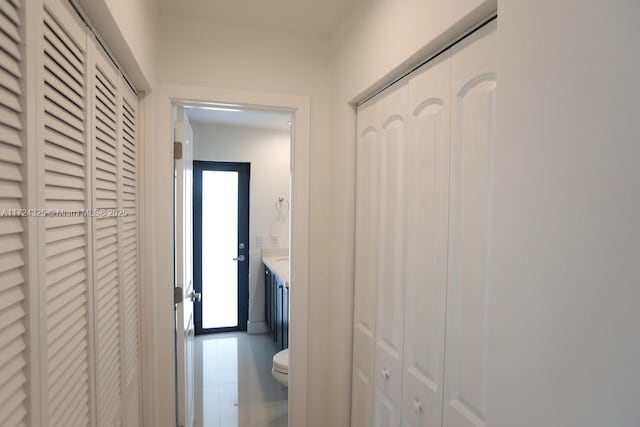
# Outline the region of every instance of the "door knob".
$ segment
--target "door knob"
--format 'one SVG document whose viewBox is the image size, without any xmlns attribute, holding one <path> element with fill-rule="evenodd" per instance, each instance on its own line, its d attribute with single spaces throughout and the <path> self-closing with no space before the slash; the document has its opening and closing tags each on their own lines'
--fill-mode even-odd
<svg viewBox="0 0 640 427">
<path fill-rule="evenodd" d="M 194 291 L 191 291 L 188 296 L 191 301 L 194 302 L 200 302 L 201 300 L 201 293 L 198 293 Z"/>
<path fill-rule="evenodd" d="M 387 368 L 383 368 L 385 369 L 382 369 L 381 374 L 382 377 L 387 380 L 390 378 L 390 372 Z"/>
<path fill-rule="evenodd" d="M 233 261 L 237 261 L 242 262 L 246 260 L 244 259 L 246 259 L 244 255 L 240 255 L 237 257 L 232 259 Z"/>
</svg>

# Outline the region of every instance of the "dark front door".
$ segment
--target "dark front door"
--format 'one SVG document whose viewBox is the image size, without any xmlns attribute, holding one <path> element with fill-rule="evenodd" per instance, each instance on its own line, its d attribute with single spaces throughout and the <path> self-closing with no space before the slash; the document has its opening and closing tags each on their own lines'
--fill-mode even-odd
<svg viewBox="0 0 640 427">
<path fill-rule="evenodd" d="M 193 222 L 194 226 L 194 291 L 201 293 L 201 300 L 194 303 L 195 321 L 195 334 L 246 330 L 248 314 L 249 248 L 249 197 L 250 163 L 237 163 L 202 161 L 194 161 L 194 196 Z"/>
</svg>

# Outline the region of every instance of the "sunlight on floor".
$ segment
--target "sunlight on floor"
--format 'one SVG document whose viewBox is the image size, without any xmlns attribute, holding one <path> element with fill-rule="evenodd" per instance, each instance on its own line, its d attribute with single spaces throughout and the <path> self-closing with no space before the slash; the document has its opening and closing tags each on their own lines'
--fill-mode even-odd
<svg viewBox="0 0 640 427">
<path fill-rule="evenodd" d="M 195 372 L 196 398 L 195 427 L 287 427 L 287 389 L 281 385 L 271 376 L 272 358 L 277 351 L 275 345 L 269 335 L 248 335 L 242 332 L 206 335 L 196 337 L 196 368 Z"/>
</svg>

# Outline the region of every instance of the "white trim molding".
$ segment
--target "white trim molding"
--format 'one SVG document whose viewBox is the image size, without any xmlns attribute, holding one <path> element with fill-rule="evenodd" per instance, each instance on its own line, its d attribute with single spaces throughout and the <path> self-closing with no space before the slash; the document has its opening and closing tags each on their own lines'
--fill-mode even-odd
<svg viewBox="0 0 640 427">
<path fill-rule="evenodd" d="M 291 150 L 291 169 L 292 175 L 290 241 L 291 255 L 290 330 L 289 425 L 299 427 L 307 426 L 308 295 L 309 279 L 309 183 L 310 137 L 310 98 L 306 96 L 252 92 L 183 85 L 160 84 L 157 100 L 157 137 L 155 141 L 147 140 L 147 154 L 153 157 L 153 167 L 145 170 L 145 191 L 148 196 L 145 200 L 145 226 L 149 228 L 147 248 L 154 248 L 143 254 L 143 262 L 148 266 L 154 266 L 144 284 L 143 295 L 151 299 L 153 308 L 153 321 L 148 323 L 145 334 L 151 334 L 150 341 L 154 343 L 154 351 L 147 353 L 148 358 L 143 365 L 149 375 L 155 375 L 155 391 L 144 396 L 145 404 L 152 406 L 151 410 L 157 417 L 155 426 L 160 427 L 175 425 L 175 395 L 174 311 L 173 302 L 173 153 L 172 104 L 179 102 L 213 102 L 278 109 L 292 112 L 294 126 Z"/>
<path fill-rule="evenodd" d="M 248 321 L 247 324 L 247 334 L 255 335 L 256 334 L 263 334 L 268 333 L 269 329 L 268 329 L 266 321 Z"/>
</svg>

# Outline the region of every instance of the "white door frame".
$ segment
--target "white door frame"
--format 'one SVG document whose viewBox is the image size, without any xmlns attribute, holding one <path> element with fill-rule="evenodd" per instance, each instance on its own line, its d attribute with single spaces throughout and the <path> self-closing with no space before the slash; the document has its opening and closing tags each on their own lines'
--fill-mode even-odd
<svg viewBox="0 0 640 427">
<path fill-rule="evenodd" d="M 289 409 L 289 425 L 299 427 L 307 426 L 307 358 L 309 260 L 309 158 L 310 136 L 310 98 L 306 96 L 252 92 L 183 85 L 160 84 L 157 99 L 157 136 L 155 141 L 146 140 L 146 153 L 149 157 L 145 169 L 145 206 L 145 228 L 149 229 L 146 245 L 149 249 L 143 256 L 143 261 L 148 267 L 149 274 L 145 285 L 146 297 L 150 299 L 147 328 L 142 335 L 146 337 L 147 359 L 142 367 L 147 371 L 147 384 L 154 384 L 144 398 L 147 409 L 145 413 L 152 412 L 157 427 L 173 426 L 175 415 L 175 378 L 173 286 L 173 154 L 172 103 L 185 101 L 212 102 L 281 109 L 292 112 L 294 117 L 294 130 L 291 145 L 291 176 L 290 275 L 291 279 Z"/>
</svg>

